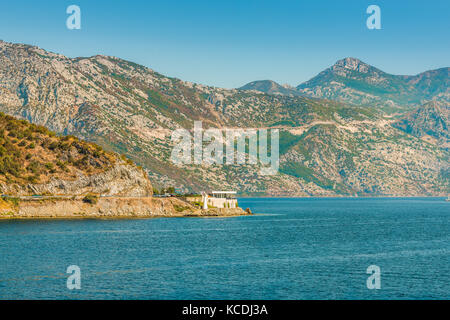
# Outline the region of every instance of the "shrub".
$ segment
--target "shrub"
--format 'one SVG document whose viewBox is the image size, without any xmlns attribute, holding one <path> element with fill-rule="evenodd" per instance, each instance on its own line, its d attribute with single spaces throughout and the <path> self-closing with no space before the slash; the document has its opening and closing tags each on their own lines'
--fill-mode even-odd
<svg viewBox="0 0 450 320">
<path fill-rule="evenodd" d="M 27 170 L 35 174 L 38 172 L 40 165 L 40 163 L 36 161 L 31 162 L 27 167 Z"/>
<path fill-rule="evenodd" d="M 182 212 L 187 209 L 189 208 L 184 206 L 174 204 L 173 206 L 176 212 Z"/>
<path fill-rule="evenodd" d="M 98 196 L 93 194 L 89 194 L 87 195 L 81 200 L 85 203 L 93 204 L 97 204 L 98 202 Z"/>
<path fill-rule="evenodd" d="M 54 149 L 58 148 L 59 145 L 58 142 L 55 141 L 51 143 L 50 144 L 48 147 L 50 150 L 56 150 Z"/>
<path fill-rule="evenodd" d="M 39 181 L 39 177 L 36 175 L 31 175 L 33 176 L 28 176 L 27 178 L 28 182 L 32 183 L 30 184 L 35 184 Z"/>
<path fill-rule="evenodd" d="M 59 160 L 57 160 L 56 165 L 62 169 L 62 170 L 66 170 L 67 168 L 66 164 L 63 162 Z"/>
</svg>

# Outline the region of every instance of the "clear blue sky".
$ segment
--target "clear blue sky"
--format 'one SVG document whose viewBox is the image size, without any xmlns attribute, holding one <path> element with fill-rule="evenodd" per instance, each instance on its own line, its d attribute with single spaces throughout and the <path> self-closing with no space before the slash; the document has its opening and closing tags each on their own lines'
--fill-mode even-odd
<svg viewBox="0 0 450 320">
<path fill-rule="evenodd" d="M 2 1 L 0 8 L 0 40 L 31 44 L 72 57 L 100 54 L 113 55 L 145 65 L 163 74 L 194 82 L 229 88 L 237 87 L 254 80 L 271 79 L 280 83 L 298 84 L 309 79 L 341 58 L 349 56 L 356 57 L 387 72 L 395 74 L 416 74 L 422 71 L 450 66 L 450 0 L 400 0 L 378 1 L 348 0 L 344 1 L 328 0 L 303 1 L 230 0 L 189 1 L 173 0 L 108 1 L 98 0 L 74 0 L 26 1 Z M 66 7 L 72 4 L 80 6 L 82 14 L 82 30 L 71 30 L 66 29 Z M 366 9 L 372 3 L 381 7 L 382 30 L 368 30 L 366 26 Z"/>
</svg>

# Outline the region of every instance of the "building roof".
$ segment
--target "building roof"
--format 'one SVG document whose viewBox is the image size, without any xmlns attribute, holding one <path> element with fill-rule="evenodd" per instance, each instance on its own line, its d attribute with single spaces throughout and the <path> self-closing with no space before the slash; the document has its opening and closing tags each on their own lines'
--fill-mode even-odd
<svg viewBox="0 0 450 320">
<path fill-rule="evenodd" d="M 235 194 L 238 192 L 234 191 L 212 191 L 212 194 Z"/>
</svg>

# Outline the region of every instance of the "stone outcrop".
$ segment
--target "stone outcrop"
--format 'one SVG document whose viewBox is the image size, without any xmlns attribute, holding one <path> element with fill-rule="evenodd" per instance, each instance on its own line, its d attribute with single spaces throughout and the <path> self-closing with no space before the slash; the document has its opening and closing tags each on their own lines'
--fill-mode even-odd
<svg viewBox="0 0 450 320">
<path fill-rule="evenodd" d="M 55 179 L 51 179 L 48 183 L 42 184 L 30 184 L 22 186 L 15 184 L 0 184 L 0 192 L 20 196 L 31 195 L 35 194 L 40 195 L 80 195 L 90 193 L 99 194 L 107 196 L 120 196 L 143 197 L 152 195 L 152 186 L 146 174 L 142 169 L 124 162 L 120 162 L 103 172 L 95 174 L 89 175 L 79 172 L 76 179 L 69 180 Z"/>
</svg>

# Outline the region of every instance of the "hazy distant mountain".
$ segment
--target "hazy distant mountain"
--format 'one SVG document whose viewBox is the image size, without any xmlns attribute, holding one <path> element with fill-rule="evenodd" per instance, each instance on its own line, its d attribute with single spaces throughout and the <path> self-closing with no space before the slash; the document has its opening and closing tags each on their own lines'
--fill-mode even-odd
<svg viewBox="0 0 450 320">
<path fill-rule="evenodd" d="M 182 187 L 196 191 L 208 189 L 234 189 L 247 194 L 274 195 L 325 195 L 384 194 L 395 195 L 444 194 L 448 192 L 447 170 L 444 164 L 448 163 L 449 152 L 437 144 L 407 133 L 392 126 L 396 119 L 382 115 L 377 108 L 360 107 L 343 103 L 283 94 L 268 94 L 252 91 L 230 90 L 195 84 L 164 76 L 148 68 L 115 57 L 99 56 L 73 59 L 32 46 L 0 42 L 0 111 L 46 126 L 59 133 L 72 134 L 97 143 L 106 149 L 123 153 L 146 169 L 154 185 Z M 196 165 L 177 166 L 169 160 L 174 144 L 171 140 L 173 130 L 180 127 L 192 129 L 194 120 L 202 120 L 204 127 L 264 128 L 276 127 L 280 129 L 280 173 L 272 176 L 261 176 L 257 165 L 200 166 Z M 269 83 L 266 87 L 275 93 L 293 89 Z"/>
<path fill-rule="evenodd" d="M 299 96 L 302 94 L 295 89 L 296 88 L 291 87 L 283 86 L 273 81 L 269 80 L 261 80 L 259 81 L 254 81 L 247 84 L 240 88 L 238 89 L 243 90 L 253 90 L 270 94 L 277 94 L 288 95 Z"/>
<path fill-rule="evenodd" d="M 286 93 L 279 89 L 277 93 L 299 95 L 310 97 L 323 98 L 360 105 L 375 106 L 387 111 L 397 111 L 402 108 L 411 109 L 433 100 L 444 103 L 450 104 L 450 68 L 443 68 L 424 72 L 414 76 L 406 76 L 389 74 L 354 58 L 340 59 L 336 64 L 320 73 L 312 79 L 297 86 L 296 90 L 290 90 Z M 256 81 L 239 88 L 245 90 L 256 90 L 268 93 L 273 93 L 274 89 L 261 85 Z"/>
</svg>

